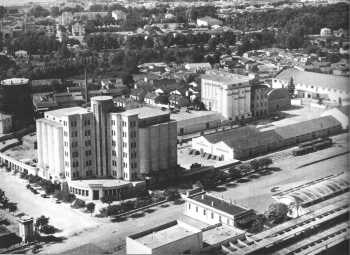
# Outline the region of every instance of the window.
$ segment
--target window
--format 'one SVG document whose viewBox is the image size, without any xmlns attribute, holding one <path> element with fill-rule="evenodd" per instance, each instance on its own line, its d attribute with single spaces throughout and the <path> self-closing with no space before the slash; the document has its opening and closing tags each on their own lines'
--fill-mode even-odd
<svg viewBox="0 0 350 255">
<path fill-rule="evenodd" d="M 64 131 L 64 135 L 65 137 L 68 136 L 68 132 Z"/>
<path fill-rule="evenodd" d="M 206 215 L 206 211 L 207 210 L 203 209 L 203 215 Z"/>
<path fill-rule="evenodd" d="M 188 207 L 188 209 L 191 209 L 191 204 L 189 202 Z"/>
<path fill-rule="evenodd" d="M 116 146 L 116 141 L 114 140 L 112 140 L 112 146 Z"/>
<path fill-rule="evenodd" d="M 196 206 L 196 212 L 198 212 L 198 206 Z"/>
<path fill-rule="evenodd" d="M 90 136 L 91 135 L 91 131 L 90 130 L 86 130 L 85 132 L 85 136 Z"/>
<path fill-rule="evenodd" d="M 212 220 L 214 217 L 214 213 L 212 211 L 211 216 Z"/>
<path fill-rule="evenodd" d="M 73 156 L 75 158 L 76 156 L 77 158 L 79 153 L 77 152 L 73 152 L 72 154 L 72 158 Z"/>
</svg>

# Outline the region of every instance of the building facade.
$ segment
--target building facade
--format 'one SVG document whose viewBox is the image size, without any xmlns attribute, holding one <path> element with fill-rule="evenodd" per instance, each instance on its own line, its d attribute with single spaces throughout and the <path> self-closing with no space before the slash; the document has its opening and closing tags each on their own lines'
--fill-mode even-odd
<svg viewBox="0 0 350 255">
<path fill-rule="evenodd" d="M 241 224 L 245 224 L 255 219 L 255 213 L 253 210 L 244 208 L 244 207 L 236 205 L 231 202 L 226 201 L 207 194 L 197 196 L 190 198 L 186 198 L 184 214 L 198 220 L 205 222 L 209 224 L 221 224 L 229 226 L 234 227 Z"/>
<path fill-rule="evenodd" d="M 267 94 L 270 89 L 265 85 L 256 85 L 251 87 L 251 107 L 252 117 L 257 119 L 268 115 L 269 114 L 268 107 L 268 98 Z"/>
<path fill-rule="evenodd" d="M 251 118 L 251 86 L 253 78 L 246 76 L 220 71 L 208 71 L 207 73 L 201 76 L 201 99 L 207 109 L 221 113 L 226 119 L 239 120 Z"/>
<path fill-rule="evenodd" d="M 247 126 L 239 128 L 211 134 L 192 139 L 192 148 L 198 151 L 202 154 L 204 153 L 214 155 L 223 160 L 246 159 L 271 152 L 283 148 L 294 146 L 300 143 L 321 137 L 325 137 L 342 132 L 342 123 L 332 116 L 325 116 L 318 118 L 309 120 L 269 130 L 262 131 L 252 126 Z"/>
<path fill-rule="evenodd" d="M 349 78 L 340 76 L 312 72 L 302 71 L 295 68 L 291 68 L 285 70 L 280 73 L 274 78 L 272 80 L 272 88 L 287 88 L 290 81 L 293 80 L 295 86 L 295 90 L 294 94 L 299 98 L 303 98 L 319 100 L 323 100 L 323 102 L 328 102 L 337 105 L 341 105 L 350 98 L 350 91 L 348 88 Z"/>
<path fill-rule="evenodd" d="M 175 220 L 139 233 L 131 235 L 126 238 L 126 250 L 127 254 L 157 254 L 161 255 L 166 254 L 199 254 L 203 246 L 203 239 L 201 230 L 179 220 Z"/>
<path fill-rule="evenodd" d="M 4 134 L 8 133 L 12 131 L 12 116 L 10 115 L 0 113 L 0 134 Z"/>
<path fill-rule="evenodd" d="M 99 96 L 91 98 L 91 110 L 79 107 L 75 107 L 46 112 L 43 119 L 37 120 L 38 164 L 40 169 L 39 175 L 53 181 L 67 181 L 70 185 L 70 189 L 73 193 L 87 197 L 96 197 L 100 196 L 89 193 L 89 188 L 94 187 L 98 190 L 113 190 L 114 186 L 130 186 L 130 182 L 138 182 L 144 180 L 145 176 L 177 167 L 177 130 L 176 121 L 170 120 L 170 114 L 157 109 L 144 107 L 125 111 L 121 111 L 114 107 L 113 98 L 109 96 Z M 109 182 L 105 185 L 101 182 L 90 180 L 111 179 L 115 180 L 114 185 Z M 89 183 L 81 183 L 80 180 L 89 180 Z"/>
</svg>

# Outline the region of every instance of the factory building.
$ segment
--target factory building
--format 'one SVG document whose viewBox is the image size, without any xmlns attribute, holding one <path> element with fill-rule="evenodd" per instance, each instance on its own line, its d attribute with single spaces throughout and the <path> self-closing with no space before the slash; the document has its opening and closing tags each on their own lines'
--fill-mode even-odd
<svg viewBox="0 0 350 255">
<path fill-rule="evenodd" d="M 331 116 L 326 116 L 309 120 L 269 130 L 262 131 L 252 126 L 248 126 L 224 131 L 199 137 L 192 140 L 192 148 L 203 153 L 214 155 L 218 157 L 222 160 L 245 159 L 261 155 L 283 148 L 293 146 L 299 143 L 321 137 L 324 137 L 336 134 L 342 132 L 342 124 L 338 120 Z"/>
<path fill-rule="evenodd" d="M 37 134 L 39 175 L 50 180 L 61 182 L 67 181 L 70 191 L 79 196 L 99 199 L 104 191 L 109 192 L 119 198 L 122 197 L 115 187 L 129 187 L 132 182 L 137 184 L 143 182 L 147 176 L 177 168 L 177 132 L 176 121 L 170 120 L 170 114 L 157 109 L 145 107 L 124 111 L 117 110 L 113 104 L 112 97 L 107 96 L 91 97 L 91 110 L 80 107 L 67 108 L 46 112 L 44 118 L 37 120 Z"/>
</svg>

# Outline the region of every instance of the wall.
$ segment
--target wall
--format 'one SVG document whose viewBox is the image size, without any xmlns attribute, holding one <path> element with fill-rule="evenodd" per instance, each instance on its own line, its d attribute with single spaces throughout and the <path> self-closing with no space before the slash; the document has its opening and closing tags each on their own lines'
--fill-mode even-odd
<svg viewBox="0 0 350 255">
<path fill-rule="evenodd" d="M 141 174 L 148 174 L 152 172 L 156 172 L 162 170 L 166 170 L 172 167 L 175 167 L 177 163 L 177 138 L 176 121 L 171 121 L 146 127 L 139 129 L 139 148 L 140 166 L 140 170 Z"/>
<path fill-rule="evenodd" d="M 204 222 L 210 224 L 215 224 L 220 223 L 231 226 L 234 226 L 234 217 L 224 213 L 219 213 L 215 208 L 203 205 L 193 200 L 186 200 L 185 206 L 185 210 L 184 214 L 189 216 L 193 218 Z"/>
<path fill-rule="evenodd" d="M 11 132 L 12 128 L 12 117 L 10 116 L 3 117 L 1 120 L 1 112 L 0 114 L 0 134 L 5 134 Z"/>
</svg>

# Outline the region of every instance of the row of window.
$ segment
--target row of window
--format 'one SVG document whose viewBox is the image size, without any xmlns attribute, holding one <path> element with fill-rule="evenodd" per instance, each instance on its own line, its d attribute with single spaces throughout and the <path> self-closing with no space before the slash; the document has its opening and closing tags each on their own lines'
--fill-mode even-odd
<svg viewBox="0 0 350 255">
<path fill-rule="evenodd" d="M 89 196 L 89 191 L 87 190 L 79 189 L 71 187 L 70 188 L 70 192 L 77 195 L 85 196 Z"/>
<path fill-rule="evenodd" d="M 86 119 L 85 121 L 84 119 L 84 126 L 89 126 L 90 124 L 90 119 Z M 77 125 L 77 121 L 71 121 L 71 127 L 76 127 Z M 68 125 L 67 121 L 65 121 L 63 122 L 64 126 L 68 126 Z"/>
<path fill-rule="evenodd" d="M 210 211 L 209 210 L 210 214 L 210 218 L 213 219 L 214 219 L 214 212 Z M 203 208 L 203 212 L 202 210 L 203 216 L 205 216 L 207 215 L 207 210 Z M 199 211 L 199 207 L 197 206 L 195 206 L 195 210 L 197 214 Z M 219 222 L 222 222 L 222 216 L 220 215 L 218 215 Z M 226 222 L 229 226 L 230 224 L 230 219 L 228 218 L 225 220 L 228 222 Z M 191 210 L 191 205 L 189 202 L 188 207 L 188 209 Z"/>
</svg>

